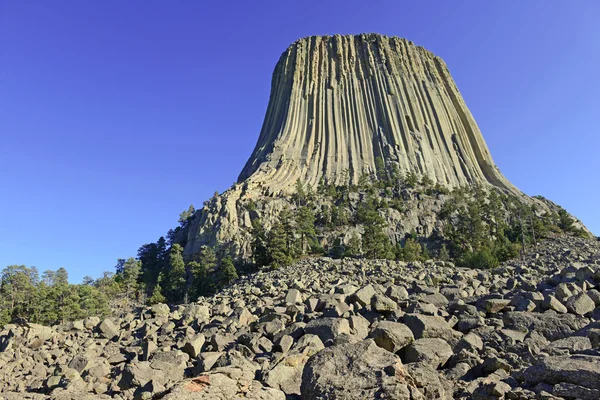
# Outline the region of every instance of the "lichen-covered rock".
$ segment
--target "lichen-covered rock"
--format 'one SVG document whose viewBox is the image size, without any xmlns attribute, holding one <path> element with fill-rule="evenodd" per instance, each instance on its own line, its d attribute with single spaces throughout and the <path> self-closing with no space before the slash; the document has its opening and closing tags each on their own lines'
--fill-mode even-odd
<svg viewBox="0 0 600 400">
<path fill-rule="evenodd" d="M 600 390 L 600 356 L 573 355 L 567 356 L 549 357 L 542 359 L 534 365 L 525 370 L 524 376 L 528 383 L 535 385 L 541 382 L 553 385 L 561 383 L 568 383 L 581 386 L 586 388 Z"/>
<path fill-rule="evenodd" d="M 348 400 L 373 398 L 410 399 L 410 390 L 406 377 L 406 373 L 399 357 L 377 346 L 373 340 L 367 340 L 354 344 L 348 344 L 331 347 L 320 352 L 310 358 L 303 371 L 301 390 L 302 398 L 306 400 L 328 399 L 335 400 Z"/>
</svg>

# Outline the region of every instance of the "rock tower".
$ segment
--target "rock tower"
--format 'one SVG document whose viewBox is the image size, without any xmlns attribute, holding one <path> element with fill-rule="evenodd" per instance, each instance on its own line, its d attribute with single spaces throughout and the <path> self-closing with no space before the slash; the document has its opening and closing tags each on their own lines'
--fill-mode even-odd
<svg viewBox="0 0 600 400">
<path fill-rule="evenodd" d="M 442 59 L 404 39 L 374 34 L 315 36 L 298 40 L 283 53 L 274 70 L 268 108 L 256 146 L 235 184 L 229 190 L 205 203 L 205 207 L 196 213 L 182 234 L 186 257 L 193 257 L 199 253 L 202 246 L 218 244 L 229 252 L 247 259 L 250 253 L 252 221 L 259 218 L 267 229 L 276 220 L 281 210 L 291 204 L 289 195 L 293 193 L 297 179 L 313 189 L 320 183 L 339 185 L 355 184 L 363 174 L 377 172 L 377 167 L 394 168 L 403 176 L 410 172 L 421 178 L 426 176 L 434 183 L 450 189 L 462 186 L 481 186 L 494 187 L 507 194 L 548 210 L 554 206 L 524 195 L 504 177 L 494 163 L 480 131 Z M 436 215 L 444 198 L 436 198 L 419 205 L 417 201 L 407 203 L 408 208 L 403 213 L 390 211 L 386 215 L 388 234 L 394 243 L 401 241 L 407 232 L 416 232 L 423 237 L 428 237 L 440 229 L 440 221 Z M 331 238 L 321 237 L 321 243 L 326 247 L 331 245 Z M 336 233 L 348 238 L 349 231 Z M 412 195 L 402 194 L 408 202 Z"/>
<path fill-rule="evenodd" d="M 427 175 L 435 182 L 451 187 L 476 183 L 487 183 L 516 192 L 496 167 L 480 131 L 442 59 L 404 39 L 374 34 L 316 37 L 299 39 L 282 54 L 273 74 L 269 105 L 257 144 L 239 177 L 239 183 L 248 180 L 277 192 L 292 188 L 297 179 L 315 186 L 321 179 L 330 183 L 338 183 L 349 178 L 354 183 L 363 172 L 375 171 L 377 157 L 396 163 L 402 173 L 413 172 L 419 175 Z"/>
</svg>

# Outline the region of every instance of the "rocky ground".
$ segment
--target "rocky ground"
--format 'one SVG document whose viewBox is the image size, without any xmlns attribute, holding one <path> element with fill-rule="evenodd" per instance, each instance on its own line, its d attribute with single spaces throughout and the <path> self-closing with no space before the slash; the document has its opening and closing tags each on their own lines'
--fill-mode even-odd
<svg viewBox="0 0 600 400">
<path fill-rule="evenodd" d="M 162 304 L 113 319 L 92 318 L 50 328 L 37 325 L 6 326 L 0 334 L 0 399 L 162 399 L 169 400 L 246 398 L 255 399 L 600 399 L 600 241 L 565 238 L 546 242 L 521 259 L 509 262 L 494 270 L 461 269 L 448 262 L 407 263 L 384 261 L 309 259 L 278 271 L 263 271 L 240 280 L 212 298 L 199 299 L 198 303 L 171 308 Z"/>
</svg>

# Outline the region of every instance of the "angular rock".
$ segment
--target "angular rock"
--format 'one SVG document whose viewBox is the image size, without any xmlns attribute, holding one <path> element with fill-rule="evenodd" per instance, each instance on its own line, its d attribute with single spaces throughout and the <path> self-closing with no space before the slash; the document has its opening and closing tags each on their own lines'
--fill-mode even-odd
<svg viewBox="0 0 600 400">
<path fill-rule="evenodd" d="M 569 383 L 591 389 L 600 390 L 600 356 L 571 355 L 573 356 L 565 356 L 549 357 L 542 359 L 535 364 L 524 371 L 524 377 L 529 384 L 534 385 L 543 382 L 552 385 L 563 383 Z"/>
<path fill-rule="evenodd" d="M 205 336 L 202 334 L 197 334 L 192 338 L 186 341 L 184 345 L 182 350 L 186 353 L 192 358 L 196 358 L 200 353 L 203 346 L 205 342 Z"/>
<path fill-rule="evenodd" d="M 120 332 L 118 327 L 109 319 L 107 318 L 100 324 L 98 329 L 105 338 L 111 340 L 115 339 L 119 336 Z"/>
<path fill-rule="evenodd" d="M 436 338 L 425 338 L 415 340 L 404 349 L 404 356 L 403 358 L 406 363 L 423 362 L 430 364 L 434 368 L 438 368 L 446 363 L 453 354 L 452 349 L 449 344 L 442 339 Z"/>
<path fill-rule="evenodd" d="M 358 303 L 363 307 L 371 304 L 371 300 L 376 293 L 372 285 L 368 285 L 363 287 L 357 291 L 351 296 L 352 300 Z"/>
<path fill-rule="evenodd" d="M 442 317 L 413 314 L 405 314 L 402 321 L 410 328 L 414 335 L 415 339 L 428 338 L 439 338 L 448 341 L 453 341 L 455 334 L 450 326 Z"/>
<path fill-rule="evenodd" d="M 321 318 L 312 320 L 308 323 L 304 329 L 305 333 L 317 335 L 324 343 L 328 341 L 333 340 L 341 334 L 350 334 L 350 326 L 348 320 L 343 318 Z"/>
<path fill-rule="evenodd" d="M 523 332 L 534 331 L 542 335 L 547 339 L 552 341 L 564 338 L 572 334 L 585 326 L 585 322 L 576 316 L 571 314 L 554 314 L 546 313 L 542 314 L 538 313 L 522 312 L 507 312 L 503 314 L 503 321 L 506 328 L 512 329 Z"/>
<path fill-rule="evenodd" d="M 291 304 L 302 304 L 303 300 L 303 299 L 302 295 L 300 291 L 296 289 L 290 289 L 287 294 L 285 300 L 286 303 Z"/>
<path fill-rule="evenodd" d="M 414 340 L 414 336 L 411 330 L 405 324 L 389 321 L 379 321 L 374 327 L 369 336 L 374 339 L 375 343 L 379 346 L 393 353 L 397 352 L 408 345 Z"/>
<path fill-rule="evenodd" d="M 582 292 L 567 299 L 565 305 L 569 312 L 579 315 L 584 315 L 591 312 L 595 309 L 595 303 L 587 294 Z"/>
<path fill-rule="evenodd" d="M 379 398 L 402 399 L 411 399 L 409 385 L 405 377 L 405 371 L 399 357 L 377 346 L 373 340 L 366 340 L 358 343 L 330 347 L 318 353 L 310 358 L 305 367 L 302 375 L 301 394 L 303 400 L 329 399 L 334 400 L 358 400 Z"/>
</svg>

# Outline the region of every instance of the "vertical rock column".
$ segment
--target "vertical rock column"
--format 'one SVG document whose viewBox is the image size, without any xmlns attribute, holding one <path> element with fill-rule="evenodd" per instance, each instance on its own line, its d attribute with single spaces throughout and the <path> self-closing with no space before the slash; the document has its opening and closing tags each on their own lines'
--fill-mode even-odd
<svg viewBox="0 0 600 400">
<path fill-rule="evenodd" d="M 308 37 L 295 42 L 282 55 L 273 74 L 269 105 L 256 147 L 240 175 L 239 181 L 248 181 L 277 192 L 291 190 L 297 178 L 313 186 L 321 180 L 340 183 L 348 176 L 355 183 L 364 171 L 374 171 L 376 157 L 397 163 L 402 173 L 413 172 L 419 175 L 427 175 L 434 181 L 450 187 L 476 183 L 486 183 L 518 192 L 497 169 L 477 125 L 465 104 L 444 62 L 433 54 L 403 39 L 372 34 L 354 36 Z"/>
</svg>

